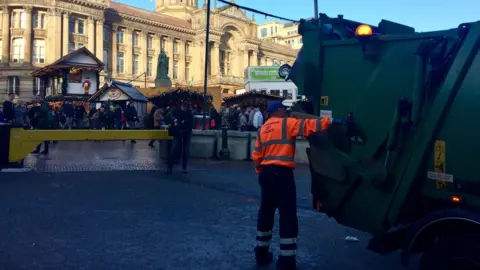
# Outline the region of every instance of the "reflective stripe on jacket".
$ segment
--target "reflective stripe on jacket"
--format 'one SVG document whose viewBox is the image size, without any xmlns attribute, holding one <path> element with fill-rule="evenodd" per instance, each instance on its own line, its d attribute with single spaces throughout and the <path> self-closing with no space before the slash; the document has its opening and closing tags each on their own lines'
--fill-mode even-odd
<svg viewBox="0 0 480 270">
<path fill-rule="evenodd" d="M 268 120 L 258 131 L 254 150 L 251 157 L 257 166 L 256 171 L 260 172 L 261 168 L 259 167 L 266 165 L 277 165 L 291 168 L 295 168 L 295 162 L 294 164 L 296 138 L 299 136 L 307 137 L 316 132 L 327 130 L 331 124 L 330 118 L 326 117 L 322 119 L 309 119 L 281 118 L 275 117 Z"/>
</svg>

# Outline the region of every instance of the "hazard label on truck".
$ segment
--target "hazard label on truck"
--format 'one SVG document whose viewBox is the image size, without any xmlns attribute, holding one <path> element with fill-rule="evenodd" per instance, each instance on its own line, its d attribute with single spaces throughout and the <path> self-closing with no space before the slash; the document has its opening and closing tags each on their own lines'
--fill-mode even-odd
<svg viewBox="0 0 480 270">
<path fill-rule="evenodd" d="M 451 177 L 451 181 L 448 181 L 450 175 L 446 174 L 446 145 L 445 141 L 440 140 L 436 140 L 434 144 L 434 169 L 435 175 L 430 175 L 435 178 L 436 182 L 436 188 L 439 189 L 445 189 L 446 187 L 446 182 L 453 182 L 453 176 Z M 432 179 L 430 176 L 428 177 Z"/>
</svg>

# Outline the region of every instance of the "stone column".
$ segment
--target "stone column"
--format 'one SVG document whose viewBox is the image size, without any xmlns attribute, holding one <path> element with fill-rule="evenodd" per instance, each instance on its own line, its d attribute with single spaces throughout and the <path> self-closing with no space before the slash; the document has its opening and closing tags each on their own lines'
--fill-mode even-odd
<svg viewBox="0 0 480 270">
<path fill-rule="evenodd" d="M 69 46 L 70 35 L 69 30 L 69 17 L 70 13 L 69 12 L 65 12 L 63 15 L 63 27 L 62 46 L 62 56 L 64 56 L 68 54 Z"/>
<path fill-rule="evenodd" d="M 169 58 L 169 70 L 168 74 L 171 80 L 172 79 L 173 81 L 173 43 L 174 39 L 170 37 L 166 37 L 165 40 L 165 51 L 167 55 Z"/>
<path fill-rule="evenodd" d="M 250 66 L 257 66 L 258 64 L 258 56 L 256 51 L 252 51 L 252 53 L 250 57 Z"/>
<path fill-rule="evenodd" d="M 103 61 L 103 53 L 104 47 L 103 32 L 104 26 L 103 21 L 97 20 L 96 23 L 96 44 L 95 55 L 100 59 Z M 109 63 L 105 63 L 106 65 Z"/>
<path fill-rule="evenodd" d="M 133 52 L 132 35 L 133 29 L 131 28 L 125 28 L 124 31 L 124 42 L 126 46 L 126 51 L 124 54 L 124 67 L 126 76 L 132 76 L 132 60 Z"/>
<path fill-rule="evenodd" d="M 201 41 L 196 41 L 192 43 L 191 49 L 192 61 L 190 67 L 190 76 L 189 81 L 193 76 L 194 83 L 199 81 L 204 79 L 203 78 L 204 74 L 203 75 L 204 65 L 203 59 L 204 55 L 204 48 L 202 45 Z"/>
<path fill-rule="evenodd" d="M 212 76 L 219 76 L 220 72 L 219 53 L 219 43 L 217 42 L 213 42 L 211 51 L 210 52 L 211 65 L 212 73 L 211 71 Z"/>
<path fill-rule="evenodd" d="M 32 60 L 31 58 L 32 56 L 32 7 L 30 6 L 26 6 L 24 7 L 25 17 L 25 24 L 24 39 L 25 43 L 24 54 L 24 63 L 27 64 L 31 64 Z"/>
<path fill-rule="evenodd" d="M 115 75 L 111 77 L 116 77 L 117 72 L 116 68 L 117 62 L 117 36 L 118 26 L 114 24 L 112 24 L 110 43 L 111 53 L 111 63 L 109 73 L 113 75 L 114 73 Z"/>
<path fill-rule="evenodd" d="M 179 81 L 184 81 L 185 79 L 185 63 L 186 59 L 185 50 L 185 40 L 178 40 L 177 49 L 179 50 L 177 51 L 179 56 L 178 61 L 178 73 L 177 71 Z"/>
<path fill-rule="evenodd" d="M 94 54 L 95 54 L 95 46 L 94 48 L 95 42 L 95 30 L 94 19 L 91 17 L 90 16 L 87 20 L 87 24 L 88 30 L 87 29 L 88 40 L 87 49 Z"/>
<path fill-rule="evenodd" d="M 4 6 L 2 9 L 2 55 L 1 60 L 3 65 L 8 65 L 9 63 L 10 49 L 9 51 L 10 45 L 10 15 L 8 7 Z"/>
<path fill-rule="evenodd" d="M 48 34 L 46 49 L 46 51 L 53 53 L 47 53 L 46 57 L 48 62 L 51 63 L 59 59 L 62 55 L 62 34 L 61 29 L 62 19 L 60 11 L 53 8 L 49 10 L 49 19 L 47 32 Z M 67 46 L 67 53 L 68 51 L 68 44 Z"/>
<path fill-rule="evenodd" d="M 158 55 L 159 55 L 161 51 L 160 44 L 161 35 L 155 35 L 153 38 L 153 48 L 155 51 L 155 53 L 151 56 L 152 58 L 152 77 L 156 77 L 158 61 Z"/>
<path fill-rule="evenodd" d="M 148 32 L 146 32 L 142 31 L 141 33 L 140 31 L 139 42 L 139 46 L 141 49 L 141 53 L 139 56 L 139 74 L 146 72 L 147 58 L 148 53 L 147 52 L 147 40 Z"/>
<path fill-rule="evenodd" d="M 244 53 L 243 56 L 243 66 L 241 70 L 241 76 L 239 77 L 243 77 L 244 71 L 244 70 L 249 67 L 248 66 L 252 65 L 248 62 L 250 62 L 250 58 L 249 51 L 246 47 L 243 52 Z"/>
</svg>

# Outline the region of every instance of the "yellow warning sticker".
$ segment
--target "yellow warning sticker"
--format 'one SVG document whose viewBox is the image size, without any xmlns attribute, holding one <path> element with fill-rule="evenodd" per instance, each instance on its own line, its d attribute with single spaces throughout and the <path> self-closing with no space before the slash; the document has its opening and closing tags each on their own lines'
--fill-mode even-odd
<svg viewBox="0 0 480 270">
<path fill-rule="evenodd" d="M 321 96 L 321 98 L 320 105 L 324 106 L 328 106 L 328 96 Z"/>
<path fill-rule="evenodd" d="M 437 173 L 446 173 L 446 165 L 445 161 L 446 149 L 446 145 L 445 141 L 440 140 L 436 140 L 434 146 L 434 171 Z M 436 180 L 436 188 L 439 189 L 445 189 L 447 184 L 446 185 L 446 181 L 438 180 Z"/>
</svg>

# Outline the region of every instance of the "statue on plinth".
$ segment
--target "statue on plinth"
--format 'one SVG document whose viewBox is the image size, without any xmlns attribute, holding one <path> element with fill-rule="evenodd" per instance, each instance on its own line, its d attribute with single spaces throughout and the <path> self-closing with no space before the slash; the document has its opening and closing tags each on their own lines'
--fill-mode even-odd
<svg viewBox="0 0 480 270">
<path fill-rule="evenodd" d="M 155 86 L 156 88 L 163 87 L 169 87 L 169 89 L 172 85 L 171 81 L 168 75 L 169 65 L 169 58 L 166 54 L 164 50 L 162 49 L 160 55 L 159 53 L 158 59 L 157 72 L 155 80 Z"/>
</svg>

